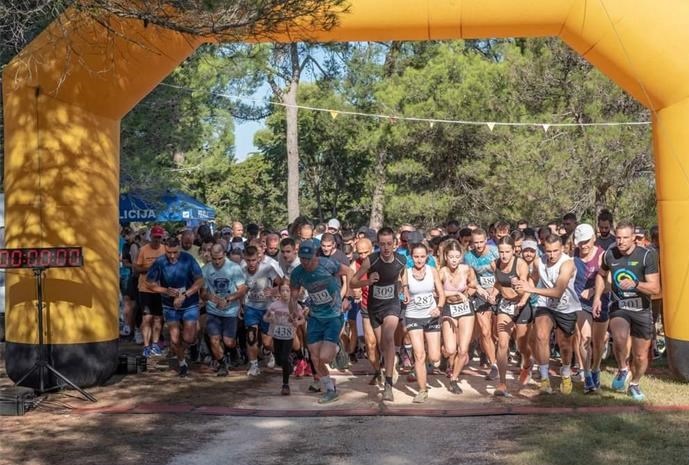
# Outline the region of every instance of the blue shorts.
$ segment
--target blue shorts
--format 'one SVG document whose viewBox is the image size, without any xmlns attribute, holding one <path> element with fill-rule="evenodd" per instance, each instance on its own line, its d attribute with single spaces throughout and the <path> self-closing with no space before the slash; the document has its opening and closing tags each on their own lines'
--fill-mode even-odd
<svg viewBox="0 0 689 465">
<path fill-rule="evenodd" d="M 350 307 L 346 314 L 346 320 L 352 321 L 356 321 L 359 312 L 360 306 L 360 302 L 356 302 L 352 299 L 350 299 Z"/>
<path fill-rule="evenodd" d="M 342 318 L 338 316 L 329 318 L 317 318 L 312 316 L 308 318 L 306 336 L 307 344 L 314 344 L 320 342 L 326 341 L 338 344 L 340 337 L 340 333 L 343 326 L 343 322 Z"/>
<path fill-rule="evenodd" d="M 209 336 L 214 337 L 220 336 L 224 338 L 228 338 L 235 339 L 237 331 L 238 319 L 236 316 L 220 316 L 209 314 L 207 315 L 206 332 Z"/>
<path fill-rule="evenodd" d="M 269 323 L 264 321 L 263 318 L 266 312 L 266 309 L 258 309 L 246 306 L 244 310 L 244 319 L 245 327 L 258 326 L 260 330 L 263 334 L 267 334 L 269 329 Z"/>
<path fill-rule="evenodd" d="M 164 318 L 166 323 L 194 322 L 198 321 L 199 317 L 199 307 L 196 305 L 194 305 L 189 307 L 181 309 L 176 309 L 172 307 L 163 306 L 163 310 Z"/>
</svg>

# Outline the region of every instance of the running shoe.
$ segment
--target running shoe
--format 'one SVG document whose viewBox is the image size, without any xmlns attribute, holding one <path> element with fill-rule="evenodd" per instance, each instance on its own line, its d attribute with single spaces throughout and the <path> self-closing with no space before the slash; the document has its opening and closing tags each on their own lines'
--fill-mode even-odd
<svg viewBox="0 0 689 465">
<path fill-rule="evenodd" d="M 506 387 L 507 386 L 496 389 L 494 392 L 494 396 L 496 397 L 500 397 L 511 398 L 512 396 L 508 391 Z"/>
<path fill-rule="evenodd" d="M 257 362 L 250 363 L 250 367 L 246 374 L 249 376 L 258 376 L 261 372 Z"/>
<path fill-rule="evenodd" d="M 383 397 L 382 395 L 382 400 L 385 401 L 393 402 L 394 400 L 393 388 L 391 384 L 386 384 L 384 388 Z"/>
<path fill-rule="evenodd" d="M 339 396 L 337 392 L 333 390 L 328 390 L 319 398 L 318 403 L 320 404 L 324 404 L 328 403 L 333 402 L 339 399 Z"/>
<path fill-rule="evenodd" d="M 135 329 L 134 340 L 136 344 L 143 344 L 143 336 L 139 328 L 137 328 Z"/>
<path fill-rule="evenodd" d="M 217 372 L 216 376 L 221 377 L 223 377 L 228 376 L 229 372 L 226 363 L 222 362 L 224 363 L 221 363 Z"/>
<path fill-rule="evenodd" d="M 592 375 L 588 375 L 590 376 L 585 376 L 584 387 L 584 393 L 587 394 L 595 392 L 597 389 Z"/>
<path fill-rule="evenodd" d="M 541 379 L 541 380 L 539 384 L 539 393 L 542 394 L 552 394 L 553 392 L 550 382 L 549 378 Z"/>
<path fill-rule="evenodd" d="M 497 365 L 493 364 L 489 372 L 485 377 L 486 380 L 494 380 L 498 378 L 499 374 Z"/>
<path fill-rule="evenodd" d="M 573 385 L 571 376 L 567 376 L 569 377 L 562 377 L 561 380 L 560 392 L 565 395 L 568 395 L 572 393 Z"/>
<path fill-rule="evenodd" d="M 618 370 L 618 372 L 611 384 L 612 389 L 618 392 L 625 392 L 625 385 L 629 376 L 629 370 Z"/>
<path fill-rule="evenodd" d="M 404 350 L 401 355 L 402 361 L 402 371 L 405 372 L 411 371 L 413 368 L 413 364 L 406 350 Z"/>
<path fill-rule="evenodd" d="M 372 386 L 381 386 L 384 382 L 381 372 L 374 374 L 371 378 L 368 384 Z"/>
<path fill-rule="evenodd" d="M 531 367 L 526 367 L 528 368 L 521 368 L 520 371 L 519 377 L 518 379 L 520 386 L 524 386 L 528 385 L 531 379 Z"/>
<path fill-rule="evenodd" d="M 157 343 L 153 343 L 150 347 L 150 355 L 153 356 L 162 356 L 162 351 L 160 347 L 159 347 Z"/>
<path fill-rule="evenodd" d="M 270 355 L 269 354 L 268 359 L 266 365 L 269 368 L 275 368 L 276 363 L 275 360 L 274 356 L 271 352 Z"/>
<path fill-rule="evenodd" d="M 633 400 L 638 401 L 643 401 L 645 400 L 645 396 L 641 390 L 638 384 L 629 384 L 628 394 Z"/>
<path fill-rule="evenodd" d="M 188 376 L 188 366 L 185 362 L 185 364 L 180 364 L 179 367 L 178 375 L 180 378 L 184 378 Z"/>
<path fill-rule="evenodd" d="M 601 386 L 600 379 L 600 371 L 592 371 L 591 375 L 593 383 L 597 391 Z"/>
<path fill-rule="evenodd" d="M 289 396 L 290 394 L 290 388 L 288 384 L 283 384 L 281 390 L 281 395 L 285 396 Z"/>
<path fill-rule="evenodd" d="M 410 382 L 416 382 L 417 378 L 416 375 L 415 370 L 412 369 L 407 376 L 407 381 Z"/>
<path fill-rule="evenodd" d="M 149 346 L 144 347 L 144 348 L 142 353 L 143 357 L 148 358 L 151 356 L 151 347 Z"/>
<path fill-rule="evenodd" d="M 308 390 L 308 391 L 312 393 L 316 393 L 321 392 L 321 388 L 320 381 L 315 381 L 309 385 Z"/>
<path fill-rule="evenodd" d="M 300 359 L 295 364 L 293 372 L 294 376 L 298 378 L 304 376 L 305 365 L 305 361 L 304 359 Z"/>
<path fill-rule="evenodd" d="M 420 390 L 414 398 L 412 403 L 424 403 L 428 398 L 428 391 L 426 390 Z"/>
<path fill-rule="evenodd" d="M 459 385 L 459 381 L 457 380 L 450 380 L 448 388 L 449 391 L 454 394 L 461 394 L 464 392 L 463 391 Z"/>
</svg>

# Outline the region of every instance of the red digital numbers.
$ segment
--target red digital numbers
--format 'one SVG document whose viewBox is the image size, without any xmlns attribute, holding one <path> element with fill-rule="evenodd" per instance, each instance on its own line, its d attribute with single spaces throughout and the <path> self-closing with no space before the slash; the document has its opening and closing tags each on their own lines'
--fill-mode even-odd
<svg viewBox="0 0 689 465">
<path fill-rule="evenodd" d="M 59 267 L 79 267 L 83 266 L 82 248 L 78 247 L 49 247 L 46 248 L 0 249 L 0 268 L 36 268 Z"/>
<path fill-rule="evenodd" d="M 81 249 L 70 249 L 69 251 L 68 258 L 68 262 L 69 266 L 74 267 L 78 267 L 82 266 L 82 254 Z"/>
</svg>

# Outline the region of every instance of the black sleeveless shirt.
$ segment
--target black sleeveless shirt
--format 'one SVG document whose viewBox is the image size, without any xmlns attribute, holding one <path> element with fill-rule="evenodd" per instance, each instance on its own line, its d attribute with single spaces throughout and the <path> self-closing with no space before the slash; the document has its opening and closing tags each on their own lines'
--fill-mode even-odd
<svg viewBox="0 0 689 465">
<path fill-rule="evenodd" d="M 369 286 L 368 301 L 368 309 L 369 313 L 381 312 L 388 308 L 397 309 L 401 309 L 401 302 L 399 298 L 399 276 L 406 266 L 406 258 L 400 254 L 395 252 L 392 263 L 385 263 L 380 256 L 380 253 L 374 253 L 369 256 L 370 267 L 367 273 L 370 278 L 372 272 L 377 272 L 380 276 L 378 282 Z"/>
<path fill-rule="evenodd" d="M 506 273 L 501 270 L 499 266 L 499 258 L 495 263 L 495 277 L 497 282 L 502 286 L 508 288 L 512 288 L 511 279 L 514 277 L 518 277 L 517 272 L 517 265 L 519 258 L 514 256 L 513 264 L 510 271 Z"/>
</svg>

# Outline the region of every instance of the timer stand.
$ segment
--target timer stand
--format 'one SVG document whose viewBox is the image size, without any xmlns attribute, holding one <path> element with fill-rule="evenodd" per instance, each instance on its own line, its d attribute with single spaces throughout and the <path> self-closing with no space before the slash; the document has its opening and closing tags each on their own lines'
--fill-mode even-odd
<svg viewBox="0 0 689 465">
<path fill-rule="evenodd" d="M 95 403 L 97 399 L 79 387 L 56 369 L 49 363 L 47 351 L 47 347 L 44 342 L 43 333 L 43 274 L 47 267 L 34 267 L 32 269 L 36 283 L 37 295 L 38 327 L 38 358 L 33 367 L 16 382 L 17 387 L 32 374 L 38 370 L 39 382 L 39 387 L 36 391 L 40 394 L 50 391 L 63 388 L 59 385 L 47 388 L 45 385 L 45 374 L 47 370 L 83 395 L 87 399 Z"/>
</svg>

